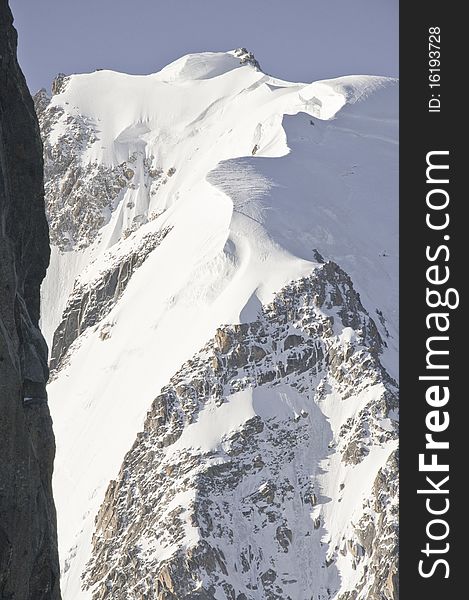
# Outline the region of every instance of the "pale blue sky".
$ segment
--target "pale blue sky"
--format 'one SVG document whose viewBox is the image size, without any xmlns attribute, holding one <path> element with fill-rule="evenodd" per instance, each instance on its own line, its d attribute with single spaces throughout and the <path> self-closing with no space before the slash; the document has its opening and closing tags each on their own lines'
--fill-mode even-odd
<svg viewBox="0 0 469 600">
<path fill-rule="evenodd" d="M 243 46 L 254 52 L 264 71 L 276 76 L 293 81 L 306 81 L 348 74 L 398 75 L 398 0 L 252 0 L 243 2 L 230 0 L 9 0 L 19 34 L 19 59 L 33 93 L 42 87 L 49 88 L 51 81 L 58 72 L 70 73 L 91 71 L 97 68 L 107 68 L 130 73 L 152 73 L 177 58 L 191 52 L 228 50 Z"/>
</svg>

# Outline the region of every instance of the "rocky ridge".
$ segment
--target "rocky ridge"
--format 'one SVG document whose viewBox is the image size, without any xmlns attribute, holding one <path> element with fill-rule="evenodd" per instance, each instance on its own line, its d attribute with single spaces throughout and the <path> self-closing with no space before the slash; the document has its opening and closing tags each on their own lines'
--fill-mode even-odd
<svg viewBox="0 0 469 600">
<path fill-rule="evenodd" d="M 83 583 L 93 591 L 93 599 L 146 599 L 312 600 L 334 598 L 345 600 L 392 600 L 396 599 L 397 525 L 394 441 L 397 435 L 395 383 L 387 376 L 378 359 L 383 344 L 373 321 L 365 311 L 347 275 L 333 263 L 325 263 L 309 276 L 284 288 L 254 322 L 220 328 L 214 338 L 176 374 L 152 404 L 144 428 L 124 460 L 118 479 L 110 484 L 96 523 L 92 554 Z M 367 497 L 358 499 L 352 520 L 334 541 L 325 542 L 328 523 L 324 512 L 330 500 L 321 486 L 321 473 L 333 455 L 340 455 L 343 480 L 377 447 L 386 449 L 387 459 L 375 478 Z M 261 393 L 257 412 L 207 450 L 184 444 L 185 433 L 202 421 L 207 410 L 220 411 L 231 403 L 245 390 Z M 327 397 L 333 395 L 335 402 L 351 404 L 351 416 L 335 436 L 325 416 Z M 337 557 L 343 556 L 357 573 L 355 589 L 342 589 L 336 566 Z M 342 483 L 338 495 L 347 493 Z"/>
</svg>

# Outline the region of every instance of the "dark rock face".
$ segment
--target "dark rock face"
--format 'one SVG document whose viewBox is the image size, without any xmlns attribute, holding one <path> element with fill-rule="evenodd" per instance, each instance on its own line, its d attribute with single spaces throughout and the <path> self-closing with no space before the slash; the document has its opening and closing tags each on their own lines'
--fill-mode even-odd
<svg viewBox="0 0 469 600">
<path fill-rule="evenodd" d="M 49 238 L 44 209 L 42 147 L 32 100 L 16 59 L 17 38 L 7 0 L 0 0 L 0 598 L 12 600 L 56 600 L 60 599 L 55 509 L 52 496 L 51 481 L 55 446 L 45 387 L 48 376 L 46 345 L 38 328 L 40 296 L 39 291 L 49 260 Z"/>
</svg>

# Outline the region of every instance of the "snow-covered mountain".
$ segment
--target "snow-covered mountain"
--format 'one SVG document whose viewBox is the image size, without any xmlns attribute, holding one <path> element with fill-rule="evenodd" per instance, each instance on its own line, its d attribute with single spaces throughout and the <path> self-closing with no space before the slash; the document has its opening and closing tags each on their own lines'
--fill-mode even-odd
<svg viewBox="0 0 469 600">
<path fill-rule="evenodd" d="M 43 292 L 42 328 L 51 343 L 52 378 L 48 392 L 57 440 L 55 487 L 65 600 L 85 599 L 376 600 L 397 598 L 397 131 L 397 81 L 379 77 L 353 76 L 307 84 L 285 82 L 263 73 L 253 54 L 241 49 L 231 52 L 186 55 L 154 75 L 134 76 L 108 71 L 56 78 L 51 99 L 43 90 L 35 98 L 44 142 L 47 202 L 53 253 Z"/>
</svg>

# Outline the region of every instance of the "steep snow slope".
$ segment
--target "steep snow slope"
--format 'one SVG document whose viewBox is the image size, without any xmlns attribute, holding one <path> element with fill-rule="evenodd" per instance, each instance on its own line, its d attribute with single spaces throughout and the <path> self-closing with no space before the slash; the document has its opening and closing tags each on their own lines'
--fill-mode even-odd
<svg viewBox="0 0 469 600">
<path fill-rule="evenodd" d="M 392 376 L 396 377 L 397 295 L 397 82 L 377 77 L 348 77 L 309 84 L 291 84 L 263 74 L 253 56 L 243 51 L 189 55 L 151 76 L 131 76 L 107 71 L 57 78 L 51 101 L 42 91 L 36 98 L 45 146 L 48 208 L 54 252 L 43 294 L 43 329 L 53 341 L 52 362 L 56 372 L 48 390 L 58 439 L 55 481 L 65 600 L 92 596 L 81 588 L 81 576 L 93 553 L 91 543 L 97 515 L 109 482 L 117 476 L 125 455 L 134 442 L 152 401 L 175 373 L 211 339 L 220 325 L 253 322 L 284 286 L 321 268 L 322 258 L 335 260 L 351 277 L 369 314 L 378 318 L 380 358 Z M 243 396 L 241 414 L 233 413 L 231 395 L 218 418 L 210 418 L 210 403 L 174 444 L 174 453 L 199 439 L 204 450 L 249 421 L 260 401 Z M 374 396 L 368 392 L 351 411 L 343 409 L 339 391 L 320 409 L 321 419 L 330 419 L 333 438 Z M 371 494 L 370 485 L 394 448 L 390 441 L 371 455 L 357 480 L 364 494 Z M 325 508 L 326 538 L 339 540 L 349 525 L 350 512 Z M 324 494 L 332 493 L 341 466 L 332 459 L 321 484 Z M 351 577 L 343 560 L 344 585 L 329 585 L 331 595 L 360 581 L 360 569 Z M 175 541 L 159 557 L 166 561 L 181 547 Z M 312 406 L 315 397 L 305 393 L 298 401 Z M 282 395 L 295 404 L 295 392 Z M 308 435 L 315 436 L 316 420 Z"/>
</svg>

